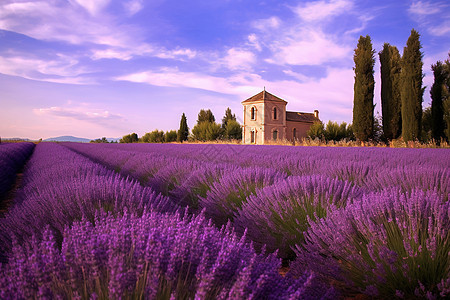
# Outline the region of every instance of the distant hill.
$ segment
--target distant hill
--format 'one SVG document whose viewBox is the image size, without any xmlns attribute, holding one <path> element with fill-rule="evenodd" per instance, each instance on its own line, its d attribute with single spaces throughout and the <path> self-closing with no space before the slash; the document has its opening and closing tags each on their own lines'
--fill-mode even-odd
<svg viewBox="0 0 450 300">
<path fill-rule="evenodd" d="M 43 140 L 43 141 L 54 142 L 78 142 L 89 143 L 90 141 L 90 139 L 82 138 L 71 136 L 60 136 L 58 137 L 54 137 Z"/>
</svg>

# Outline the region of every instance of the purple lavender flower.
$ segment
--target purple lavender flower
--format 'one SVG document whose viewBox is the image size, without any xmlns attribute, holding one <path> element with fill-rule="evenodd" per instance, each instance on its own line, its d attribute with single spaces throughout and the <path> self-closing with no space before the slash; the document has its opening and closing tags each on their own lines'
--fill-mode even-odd
<svg viewBox="0 0 450 300">
<path fill-rule="evenodd" d="M 240 207 L 246 202 L 248 195 L 255 194 L 258 189 L 272 184 L 286 178 L 286 174 L 272 169 L 256 168 L 247 168 L 245 169 L 237 169 L 229 174 L 225 175 L 218 181 L 213 184 L 211 188 L 204 197 L 199 197 L 199 207 L 206 209 L 206 215 L 212 218 L 216 224 L 223 225 L 229 220 L 232 220 Z"/>
<path fill-rule="evenodd" d="M 413 297 L 416 290 L 422 295 L 449 296 L 442 283 L 450 276 L 450 260 L 448 255 L 450 247 L 450 235 L 448 229 L 450 225 L 450 204 L 439 193 L 416 190 L 406 194 L 400 190 L 391 189 L 383 192 L 365 195 L 362 200 L 349 205 L 345 209 L 335 210 L 326 217 L 313 223 L 305 234 L 305 244 L 296 246 L 297 259 L 292 266 L 292 273 L 298 268 L 302 270 L 305 265 L 326 277 L 341 282 L 356 291 L 388 298 L 397 295 L 403 295 L 407 298 Z M 434 243 L 429 241 L 436 241 L 437 246 L 428 246 Z"/>
<path fill-rule="evenodd" d="M 308 227 L 308 218 L 312 220 L 325 217 L 330 210 L 342 207 L 362 197 L 362 190 L 348 182 L 344 182 L 323 176 L 294 176 L 257 191 L 256 195 L 250 195 L 246 202 L 238 212 L 234 225 L 241 230 L 247 228 L 247 234 L 251 240 L 260 245 L 266 244 L 269 251 L 274 251 L 279 248 L 281 257 L 293 257 L 294 253 L 291 248 L 296 244 L 301 244 L 304 240 L 303 233 Z"/>
<path fill-rule="evenodd" d="M 197 216 L 175 214 L 145 213 L 141 216 L 125 214 L 119 217 L 103 212 L 96 215 L 94 226 L 86 220 L 73 223 L 71 227 L 67 227 L 63 235 L 62 250 L 58 249 L 51 236 L 51 230 L 47 228 L 42 241 L 34 239 L 30 242 L 20 246 L 16 244 L 9 263 L 0 267 L 0 293 L 4 299 L 12 299 L 18 297 L 36 298 L 44 295 L 54 298 L 66 298 L 74 296 L 78 298 L 108 298 L 115 299 L 145 297 L 175 299 L 192 297 L 235 299 L 240 297 L 278 299 L 331 299 L 337 296 L 336 291 L 322 282 L 311 272 L 307 271 L 298 278 L 288 276 L 283 277 L 277 272 L 282 262 L 274 255 L 257 254 L 244 238 L 239 238 L 229 229 L 218 230 L 201 214 Z M 97 257 L 94 253 L 104 253 Z M 49 269 L 53 272 L 45 274 Z"/>
</svg>

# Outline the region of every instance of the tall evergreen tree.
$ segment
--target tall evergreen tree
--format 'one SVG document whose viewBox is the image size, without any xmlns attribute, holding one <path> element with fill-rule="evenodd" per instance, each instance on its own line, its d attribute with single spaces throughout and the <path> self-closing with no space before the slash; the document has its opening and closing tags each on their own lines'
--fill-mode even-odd
<svg viewBox="0 0 450 300">
<path fill-rule="evenodd" d="M 180 122 L 180 127 L 177 133 L 177 141 L 180 142 L 186 141 L 188 138 L 189 133 L 189 129 L 187 123 L 187 119 L 184 113 L 183 112 Z"/>
<path fill-rule="evenodd" d="M 422 63 L 423 54 L 420 49 L 422 48 L 419 38 L 421 37 L 416 30 L 412 29 L 411 34 L 407 41 L 407 46 L 404 48 L 402 60 L 401 83 L 401 97 L 402 101 L 401 105 L 402 119 L 402 136 L 405 141 L 420 139 L 422 115 L 422 105 L 424 88 L 422 88 L 422 82 L 423 76 L 422 71 L 423 61 Z"/>
<path fill-rule="evenodd" d="M 443 105 L 444 99 L 444 87 L 445 81 L 447 76 L 445 70 L 444 65 L 440 60 L 437 63 L 431 66 L 434 76 L 434 82 L 431 88 L 430 93 L 432 101 L 431 104 L 431 128 L 432 138 L 439 144 L 441 139 L 446 137 L 444 132 L 445 128 L 444 115 L 444 109 Z"/>
<path fill-rule="evenodd" d="M 374 68 L 375 60 L 374 56 L 375 52 L 372 48 L 371 38 L 367 35 L 366 37 L 360 36 L 357 47 L 355 50 L 354 59 L 355 65 L 354 69 L 355 73 L 354 94 L 353 121 L 353 128 L 356 138 L 361 141 L 367 141 L 373 137 L 374 116 L 373 112 L 374 108 L 373 100 L 374 94 Z"/>
<path fill-rule="evenodd" d="M 448 58 L 445 62 L 444 68 L 446 76 L 446 79 L 444 83 L 444 91 L 443 89 L 444 97 L 443 105 L 444 109 L 444 120 L 446 124 L 445 134 L 448 141 L 449 139 L 450 141 L 450 53 L 449 51 Z"/>
<path fill-rule="evenodd" d="M 389 140 L 398 138 L 401 134 L 401 102 L 400 85 L 401 63 L 401 57 L 397 48 L 387 43 L 384 43 L 383 50 L 379 53 L 381 76 L 381 94 L 382 116 L 382 122 L 384 137 Z"/>
<path fill-rule="evenodd" d="M 215 118 L 213 114 L 210 109 L 207 110 L 201 109 L 198 115 L 197 124 L 201 123 L 202 122 L 215 122 Z"/>
<path fill-rule="evenodd" d="M 231 109 L 228 107 L 225 112 L 225 116 L 222 119 L 222 128 L 225 129 L 229 120 L 233 120 L 236 121 L 236 117 L 235 114 L 232 114 Z"/>
</svg>

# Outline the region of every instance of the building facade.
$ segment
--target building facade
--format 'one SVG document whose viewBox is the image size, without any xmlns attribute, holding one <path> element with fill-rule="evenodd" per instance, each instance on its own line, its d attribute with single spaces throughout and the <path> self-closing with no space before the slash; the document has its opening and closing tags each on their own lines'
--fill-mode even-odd
<svg viewBox="0 0 450 300">
<path fill-rule="evenodd" d="M 312 113 L 294 112 L 286 111 L 286 101 L 274 95 L 269 93 L 265 90 L 247 99 L 242 102 L 244 112 L 243 127 L 243 144 L 264 144 L 269 141 L 284 140 L 294 141 L 306 137 L 306 134 L 310 127 L 315 121 L 319 121 L 318 110 L 316 110 Z"/>
</svg>

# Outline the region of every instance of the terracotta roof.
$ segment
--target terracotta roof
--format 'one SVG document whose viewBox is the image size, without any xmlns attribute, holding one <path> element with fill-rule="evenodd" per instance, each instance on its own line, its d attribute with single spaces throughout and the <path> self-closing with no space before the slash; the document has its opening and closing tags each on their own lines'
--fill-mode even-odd
<svg viewBox="0 0 450 300">
<path fill-rule="evenodd" d="M 314 116 L 314 113 L 294 112 L 286 111 L 286 121 L 290 121 L 305 122 L 312 123 L 315 121 L 319 121 L 319 119 Z"/>
<path fill-rule="evenodd" d="M 241 102 L 241 103 L 245 103 L 259 101 L 275 101 L 287 103 L 288 102 L 284 100 L 264 90 L 263 91 Z"/>
</svg>

